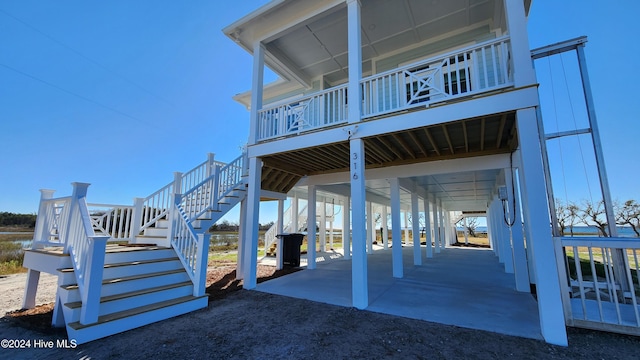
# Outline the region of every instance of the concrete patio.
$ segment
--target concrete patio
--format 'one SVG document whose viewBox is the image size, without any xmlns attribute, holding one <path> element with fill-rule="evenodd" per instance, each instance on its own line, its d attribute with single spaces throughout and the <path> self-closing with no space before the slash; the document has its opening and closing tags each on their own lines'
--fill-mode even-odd
<svg viewBox="0 0 640 360">
<path fill-rule="evenodd" d="M 505 273 L 493 252 L 485 249 L 447 248 L 430 259 L 423 259 L 423 265 L 414 267 L 412 247 L 405 247 L 403 251 L 404 275 L 402 279 L 392 278 L 391 250 L 377 250 L 368 256 L 369 305 L 365 310 L 410 318 L 542 340 L 536 301 L 531 294 L 517 292 L 513 275 Z M 340 258 L 331 260 L 327 255 L 327 260 L 318 262 L 315 270 L 305 270 L 259 284 L 255 290 L 276 294 L 348 307 L 352 307 L 351 292 L 351 261 Z"/>
</svg>

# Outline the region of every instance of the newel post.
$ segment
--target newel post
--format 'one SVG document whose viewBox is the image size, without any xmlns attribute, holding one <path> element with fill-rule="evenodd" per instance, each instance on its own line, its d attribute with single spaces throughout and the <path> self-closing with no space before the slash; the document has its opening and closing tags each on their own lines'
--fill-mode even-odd
<svg viewBox="0 0 640 360">
<path fill-rule="evenodd" d="M 213 187 L 210 195 L 211 199 L 210 203 L 212 208 L 212 210 L 218 210 L 219 191 L 220 175 L 220 165 L 216 164 L 213 169 Z"/>
<path fill-rule="evenodd" d="M 137 236 L 140 235 L 142 224 L 143 219 L 144 203 L 145 199 L 136 197 L 134 200 L 134 210 L 133 208 L 131 231 L 129 235 L 130 239 L 130 242 L 135 243 L 137 240 Z"/>
<path fill-rule="evenodd" d="M 86 301 L 83 301 L 84 305 L 81 309 L 80 319 L 80 323 L 84 325 L 98 322 L 99 313 L 102 282 L 106 250 L 106 246 L 109 236 L 91 236 L 89 239 L 89 247 L 85 273 L 83 280 L 85 284 L 86 297 Z"/>
<path fill-rule="evenodd" d="M 207 154 L 208 158 L 207 159 L 206 174 L 205 178 L 207 178 L 213 175 L 214 170 L 215 166 L 215 154 L 213 153 L 209 153 Z"/>
<path fill-rule="evenodd" d="M 169 207 L 167 210 L 167 217 L 169 221 L 167 236 L 170 244 L 172 245 L 174 237 L 175 221 L 176 223 L 177 216 L 179 216 L 175 210 L 177 210 L 177 206 L 181 201 L 181 196 L 182 172 L 174 172 L 173 190 L 170 196 L 171 196 Z"/>
<path fill-rule="evenodd" d="M 59 230 L 60 241 L 64 243 L 64 254 L 69 253 L 69 241 L 68 237 L 70 228 L 74 217 L 74 213 L 78 211 L 78 199 L 86 198 L 87 190 L 90 185 L 89 183 L 73 182 L 71 184 L 73 188 L 70 202 L 69 209 L 64 208 L 65 215 L 64 228 Z"/>
<path fill-rule="evenodd" d="M 208 262 L 208 253 L 210 238 L 211 234 L 203 234 L 198 234 L 196 261 L 194 292 L 193 295 L 197 297 L 205 295 L 206 285 L 206 278 Z"/>
</svg>

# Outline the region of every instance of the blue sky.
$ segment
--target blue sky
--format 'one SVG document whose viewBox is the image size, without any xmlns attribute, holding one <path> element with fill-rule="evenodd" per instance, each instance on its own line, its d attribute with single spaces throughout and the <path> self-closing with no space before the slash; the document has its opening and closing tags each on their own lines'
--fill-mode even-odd
<svg viewBox="0 0 640 360">
<path fill-rule="evenodd" d="M 70 194 L 72 181 L 90 182 L 89 202 L 130 204 L 134 196 L 145 197 L 171 180 L 173 171 L 186 171 L 206 159 L 206 152 L 214 152 L 219 161 L 229 161 L 239 155 L 241 146 L 247 141 L 249 112 L 230 98 L 235 94 L 250 89 L 251 56 L 223 35 L 221 29 L 268 1 L 227 1 L 162 2 L 160 7 L 157 1 L 131 1 L 87 2 L 87 1 L 0 1 L 0 211 L 31 213 L 37 211 L 40 188 L 56 189 L 58 197 Z M 636 160 L 637 140 L 640 137 L 634 85 L 640 82 L 640 74 L 631 67 L 640 59 L 639 45 L 633 37 L 637 34 L 635 14 L 640 13 L 640 4 L 635 1 L 607 1 L 608 7 L 596 0 L 534 1 L 530 15 L 529 29 L 532 48 L 584 35 L 589 37 L 586 52 L 613 198 L 640 198 L 636 184 L 639 173 Z M 561 158 L 566 170 L 552 170 L 563 180 L 554 181 L 557 195 L 576 201 L 590 197 L 588 187 L 597 197 L 597 184 L 577 185 L 576 174 L 583 174 L 582 166 L 571 168 L 576 163 L 582 164 L 575 144 L 565 143 L 561 151 L 552 148 L 554 164 Z M 557 104 L 555 109 L 543 101 L 546 123 L 555 116 L 546 116 L 549 111 L 566 119 L 569 112 L 567 105 Z M 267 206 L 261 215 L 261 223 L 276 220 L 272 206 Z M 579 181 L 590 176 L 577 175 Z M 572 112 L 580 118 L 580 109 Z M 266 80 L 275 80 L 271 73 Z M 565 67 L 572 61 L 567 57 Z M 587 141 L 582 146 L 589 149 Z"/>
</svg>

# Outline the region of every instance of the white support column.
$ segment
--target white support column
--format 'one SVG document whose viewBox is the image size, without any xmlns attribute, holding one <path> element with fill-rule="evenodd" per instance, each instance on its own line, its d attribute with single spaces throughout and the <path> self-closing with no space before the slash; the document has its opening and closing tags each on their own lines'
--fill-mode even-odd
<svg viewBox="0 0 640 360">
<path fill-rule="evenodd" d="M 527 198 L 527 207 L 524 215 L 532 236 L 531 242 L 536 271 L 538 308 L 542 333 L 546 341 L 553 344 L 567 346 L 567 337 L 564 319 L 563 307 L 561 299 L 559 278 L 550 226 L 549 211 L 546 194 L 544 175 L 535 108 L 528 109 L 518 110 L 516 115 L 518 136 L 521 151 L 522 165 L 522 173 L 527 192 L 522 195 Z M 507 3 L 518 3 L 518 1 L 511 1 L 507 0 Z"/>
<path fill-rule="evenodd" d="M 343 219 L 342 238 L 344 259 L 351 259 L 351 237 L 350 230 L 351 226 L 350 213 L 350 197 L 346 197 L 344 200 L 343 209 Z"/>
<path fill-rule="evenodd" d="M 419 211 L 418 194 L 412 191 L 411 196 L 412 224 L 413 241 L 414 257 L 414 265 L 422 265 L 422 258 L 420 244 L 420 239 L 419 216 Z"/>
<path fill-rule="evenodd" d="M 320 252 L 326 252 L 326 199 L 323 197 L 321 204 L 320 214 L 319 233 L 318 235 L 319 241 Z"/>
<path fill-rule="evenodd" d="M 373 217 L 372 208 L 372 203 L 370 202 L 366 202 L 366 217 L 367 221 L 366 226 L 366 243 L 367 245 L 366 250 L 368 254 L 372 253 L 373 249 L 372 232 L 372 228 L 371 224 L 372 224 L 371 218 Z"/>
<path fill-rule="evenodd" d="M 390 184 L 391 209 L 392 225 L 392 249 L 393 277 L 398 278 L 403 278 L 402 240 L 401 238 L 400 203 L 400 190 L 398 178 L 393 178 L 389 180 Z"/>
<path fill-rule="evenodd" d="M 315 185 L 309 185 L 308 188 L 307 221 L 307 269 L 316 269 L 316 204 L 316 189 Z"/>
<path fill-rule="evenodd" d="M 366 242 L 365 205 L 366 197 L 365 180 L 364 143 L 361 138 L 354 138 L 355 132 L 355 127 L 349 137 L 350 143 L 350 167 L 352 210 L 353 252 L 352 259 L 352 298 L 353 306 L 362 310 L 368 306 L 368 292 Z M 348 34 L 348 98 L 350 106 L 348 108 L 348 121 L 351 125 L 361 121 L 361 87 L 360 83 L 362 76 L 362 55 L 360 2 L 356 0 L 347 0 Z"/>
<path fill-rule="evenodd" d="M 486 216 L 487 228 L 487 235 L 491 250 L 494 252 L 494 255 L 498 256 L 498 250 L 494 241 L 492 231 L 492 213 L 491 215 L 492 207 L 493 202 L 489 202 L 488 205 L 486 212 L 487 212 Z"/>
<path fill-rule="evenodd" d="M 253 70 L 251 94 L 250 114 L 249 145 L 253 145 L 257 142 L 258 136 L 259 119 L 258 114 L 262 107 L 264 75 L 264 54 L 265 50 L 263 45 L 260 42 L 256 42 L 253 46 Z"/>
<path fill-rule="evenodd" d="M 237 265 L 236 263 L 236 279 L 240 280 L 244 279 L 246 269 L 244 252 L 246 248 L 248 242 L 246 237 L 247 217 L 247 197 L 240 202 L 239 224 L 238 235 Z"/>
<path fill-rule="evenodd" d="M 387 223 L 388 213 L 387 206 L 385 203 L 382 208 L 381 220 L 382 232 L 382 239 L 384 251 L 388 249 L 388 221 Z"/>
<path fill-rule="evenodd" d="M 440 198 L 440 207 L 441 213 L 439 218 L 440 222 L 440 233 L 439 246 L 441 250 L 445 248 L 445 222 L 444 220 L 445 216 L 445 212 L 442 201 Z"/>
<path fill-rule="evenodd" d="M 536 284 L 536 265 L 532 251 L 533 247 L 531 243 L 531 239 L 533 238 L 531 234 L 531 229 L 526 219 L 527 218 L 523 218 L 523 233 L 525 237 L 525 243 L 526 247 L 527 259 L 529 270 L 529 280 L 530 284 Z M 523 215 L 525 209 L 528 209 L 527 198 L 523 195 L 527 192 L 523 177 L 521 170 L 517 170 L 519 180 L 521 181 L 519 182 L 521 190 L 520 192 L 521 196 L 520 198 L 522 203 Z"/>
<path fill-rule="evenodd" d="M 334 226 L 333 215 L 332 218 L 329 222 L 329 238 L 330 250 L 334 250 Z"/>
<path fill-rule="evenodd" d="M 425 223 L 425 231 L 426 253 L 426 258 L 432 258 L 433 256 L 432 238 L 431 233 L 431 224 L 430 203 L 428 194 L 423 199 L 424 203 Z"/>
<path fill-rule="evenodd" d="M 352 260 L 352 296 L 353 306 L 359 309 L 365 309 L 368 305 L 368 281 L 367 277 L 368 269 L 366 250 L 367 240 L 365 203 L 366 199 L 364 163 L 364 141 L 361 139 L 350 139 L 351 165 L 350 164 L 351 183 L 352 217 L 352 237 L 353 241 Z M 359 3 L 355 0 L 353 3 Z"/>
<path fill-rule="evenodd" d="M 376 242 L 377 233 L 376 232 L 376 221 L 375 208 L 373 203 L 369 203 L 371 204 L 371 217 L 369 225 L 370 225 L 371 229 L 370 239 L 371 247 L 371 252 L 373 252 L 373 242 Z"/>
<path fill-rule="evenodd" d="M 404 211 L 403 213 L 404 219 L 404 243 L 408 245 L 410 239 L 409 232 L 408 215 L 408 211 Z"/>
<path fill-rule="evenodd" d="M 513 222 L 510 229 L 511 235 L 515 277 L 516 286 L 516 290 L 522 292 L 530 292 L 529 277 L 522 228 L 522 223 L 520 206 L 516 190 L 515 177 L 513 173 L 513 169 L 505 169 L 505 177 L 508 195 L 509 211 L 510 215 L 509 220 Z"/>
<path fill-rule="evenodd" d="M 463 231 L 465 242 L 466 246 L 467 245 L 469 244 L 468 227 L 467 216 L 463 217 L 464 222 L 463 223 Z"/>
<path fill-rule="evenodd" d="M 440 239 L 440 208 L 438 205 L 438 201 L 434 194 L 434 208 L 433 213 L 434 235 L 434 243 L 435 251 L 436 253 L 440 253 L 440 247 L 439 243 Z"/>
<path fill-rule="evenodd" d="M 299 232 L 299 201 L 297 193 L 295 193 L 291 203 L 292 232 L 295 233 Z"/>
<path fill-rule="evenodd" d="M 278 206 L 277 229 L 277 234 L 282 234 L 284 231 L 283 216 L 284 218 L 284 200 L 279 198 L 278 202 Z M 282 245 L 280 238 L 278 239 L 276 249 L 276 270 L 279 270 L 283 268 Z M 265 252 L 269 249 L 265 249 Z"/>
<path fill-rule="evenodd" d="M 259 215 L 261 184 L 262 160 L 256 157 L 251 157 L 249 161 L 248 192 L 247 195 L 247 210 L 245 230 L 246 238 L 245 248 L 243 249 L 244 255 L 244 283 L 243 287 L 246 289 L 254 289 L 257 284 L 257 259 L 259 232 Z"/>
<path fill-rule="evenodd" d="M 500 210 L 499 224 L 499 228 L 501 233 L 501 237 L 503 241 L 505 260 L 505 272 L 510 274 L 514 274 L 514 264 L 512 244 L 511 243 L 510 230 L 505 222 L 505 216 L 502 201 L 499 201 Z"/>
<path fill-rule="evenodd" d="M 511 53 L 513 66 L 513 75 L 515 87 L 521 87 L 537 83 L 532 61 L 527 30 L 527 19 L 525 14 L 524 3 L 522 0 L 504 0 L 505 6 L 505 12 L 507 24 L 507 28 L 510 38 Z"/>
</svg>

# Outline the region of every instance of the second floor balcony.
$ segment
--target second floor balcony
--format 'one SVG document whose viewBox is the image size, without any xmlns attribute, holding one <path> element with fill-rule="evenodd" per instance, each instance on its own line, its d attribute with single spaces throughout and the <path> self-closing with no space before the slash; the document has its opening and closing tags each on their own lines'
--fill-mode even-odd
<svg viewBox="0 0 640 360">
<path fill-rule="evenodd" d="M 412 111 L 437 105 L 454 100 L 459 101 L 465 98 L 512 87 L 513 83 L 509 36 L 505 36 L 462 48 L 461 48 L 364 78 L 361 82 L 361 100 L 362 121 L 388 116 L 396 112 Z M 265 106 L 258 111 L 257 140 L 261 142 L 299 134 L 347 123 L 348 106 L 347 85 L 343 84 L 307 95 Z"/>
</svg>

